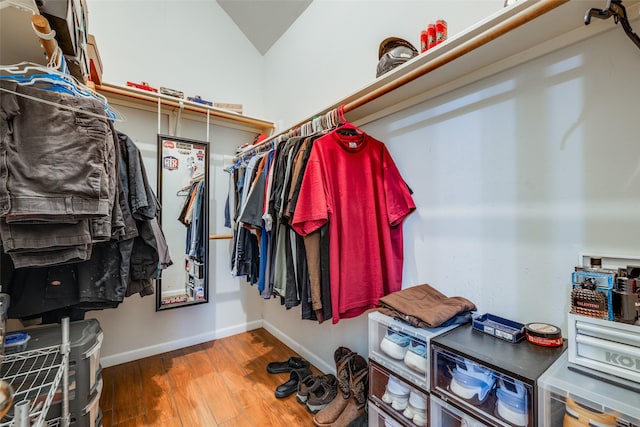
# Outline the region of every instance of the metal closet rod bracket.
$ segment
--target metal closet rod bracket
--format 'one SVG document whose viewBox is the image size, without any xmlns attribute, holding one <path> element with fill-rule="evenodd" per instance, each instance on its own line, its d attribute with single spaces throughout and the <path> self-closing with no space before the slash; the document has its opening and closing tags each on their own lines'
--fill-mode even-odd
<svg viewBox="0 0 640 427">
<path fill-rule="evenodd" d="M 633 41 L 636 46 L 640 49 L 640 38 L 632 29 L 628 19 L 626 9 L 622 4 L 622 0 L 608 0 L 605 9 L 590 8 L 586 13 L 584 20 L 586 25 L 590 24 L 591 18 L 593 17 L 601 19 L 607 19 L 613 16 L 615 23 L 620 22 L 623 29 L 629 38 Z"/>
</svg>

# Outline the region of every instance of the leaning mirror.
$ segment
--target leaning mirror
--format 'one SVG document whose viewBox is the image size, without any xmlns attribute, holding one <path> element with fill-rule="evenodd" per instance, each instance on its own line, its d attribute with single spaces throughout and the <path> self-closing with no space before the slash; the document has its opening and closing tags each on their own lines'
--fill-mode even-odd
<svg viewBox="0 0 640 427">
<path fill-rule="evenodd" d="M 157 283 L 157 310 L 179 307 L 208 302 L 208 288 L 209 196 L 209 148 L 208 143 L 172 136 L 158 135 L 158 157 L 157 192 L 161 206 L 160 224 L 165 235 L 172 264 L 161 270 Z"/>
</svg>

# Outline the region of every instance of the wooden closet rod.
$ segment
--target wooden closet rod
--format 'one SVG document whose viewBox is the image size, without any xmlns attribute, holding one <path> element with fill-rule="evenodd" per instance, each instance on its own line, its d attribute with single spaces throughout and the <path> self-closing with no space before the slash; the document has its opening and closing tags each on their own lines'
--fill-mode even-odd
<svg viewBox="0 0 640 427">
<path fill-rule="evenodd" d="M 209 235 L 209 239 L 212 240 L 217 240 L 232 239 L 234 235 L 230 234 L 217 234 L 215 235 Z"/>
<path fill-rule="evenodd" d="M 32 17 L 32 22 L 35 28 L 42 34 L 49 35 L 52 30 L 48 21 L 44 16 L 35 13 Z M 47 55 L 47 59 L 51 60 L 54 53 L 58 46 L 56 39 L 50 39 L 40 38 L 41 43 Z"/>
<path fill-rule="evenodd" d="M 447 52 L 410 72 L 356 99 L 345 104 L 337 104 L 314 116 L 321 116 L 341 105 L 345 105 L 342 111 L 347 112 L 354 110 L 391 92 L 410 82 L 435 70 L 507 33 L 570 1 L 571 0 L 542 0 L 523 11 L 507 19 L 502 22 L 453 48 Z M 237 154 L 234 160 L 270 142 L 276 138 L 312 120 L 308 119 L 298 123 L 258 144 L 252 146 Z"/>
</svg>

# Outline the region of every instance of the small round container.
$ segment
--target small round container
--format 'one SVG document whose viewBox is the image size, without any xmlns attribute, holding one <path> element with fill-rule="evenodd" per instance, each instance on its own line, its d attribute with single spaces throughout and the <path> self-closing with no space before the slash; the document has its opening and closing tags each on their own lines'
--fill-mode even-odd
<svg viewBox="0 0 640 427">
<path fill-rule="evenodd" d="M 525 335 L 527 340 L 533 344 L 548 347 L 558 347 L 563 345 L 563 340 L 560 328 L 556 327 L 556 326 L 540 322 L 530 323 L 525 325 Z"/>
</svg>

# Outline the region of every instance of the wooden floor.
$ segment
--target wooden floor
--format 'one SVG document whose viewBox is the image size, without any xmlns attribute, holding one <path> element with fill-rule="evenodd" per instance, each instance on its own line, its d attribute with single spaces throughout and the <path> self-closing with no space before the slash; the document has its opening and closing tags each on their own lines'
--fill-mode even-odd
<svg viewBox="0 0 640 427">
<path fill-rule="evenodd" d="M 289 378 L 289 374 L 268 374 L 265 366 L 272 361 L 283 361 L 296 354 L 263 328 L 199 345 L 103 369 L 103 388 L 100 404 L 103 415 L 103 427 L 114 427 L 161 426 L 165 427 L 220 426 L 313 426 L 312 415 L 295 400 L 295 394 L 284 399 L 275 398 L 274 389 Z M 314 374 L 320 374 L 318 370 L 312 367 Z"/>
</svg>

